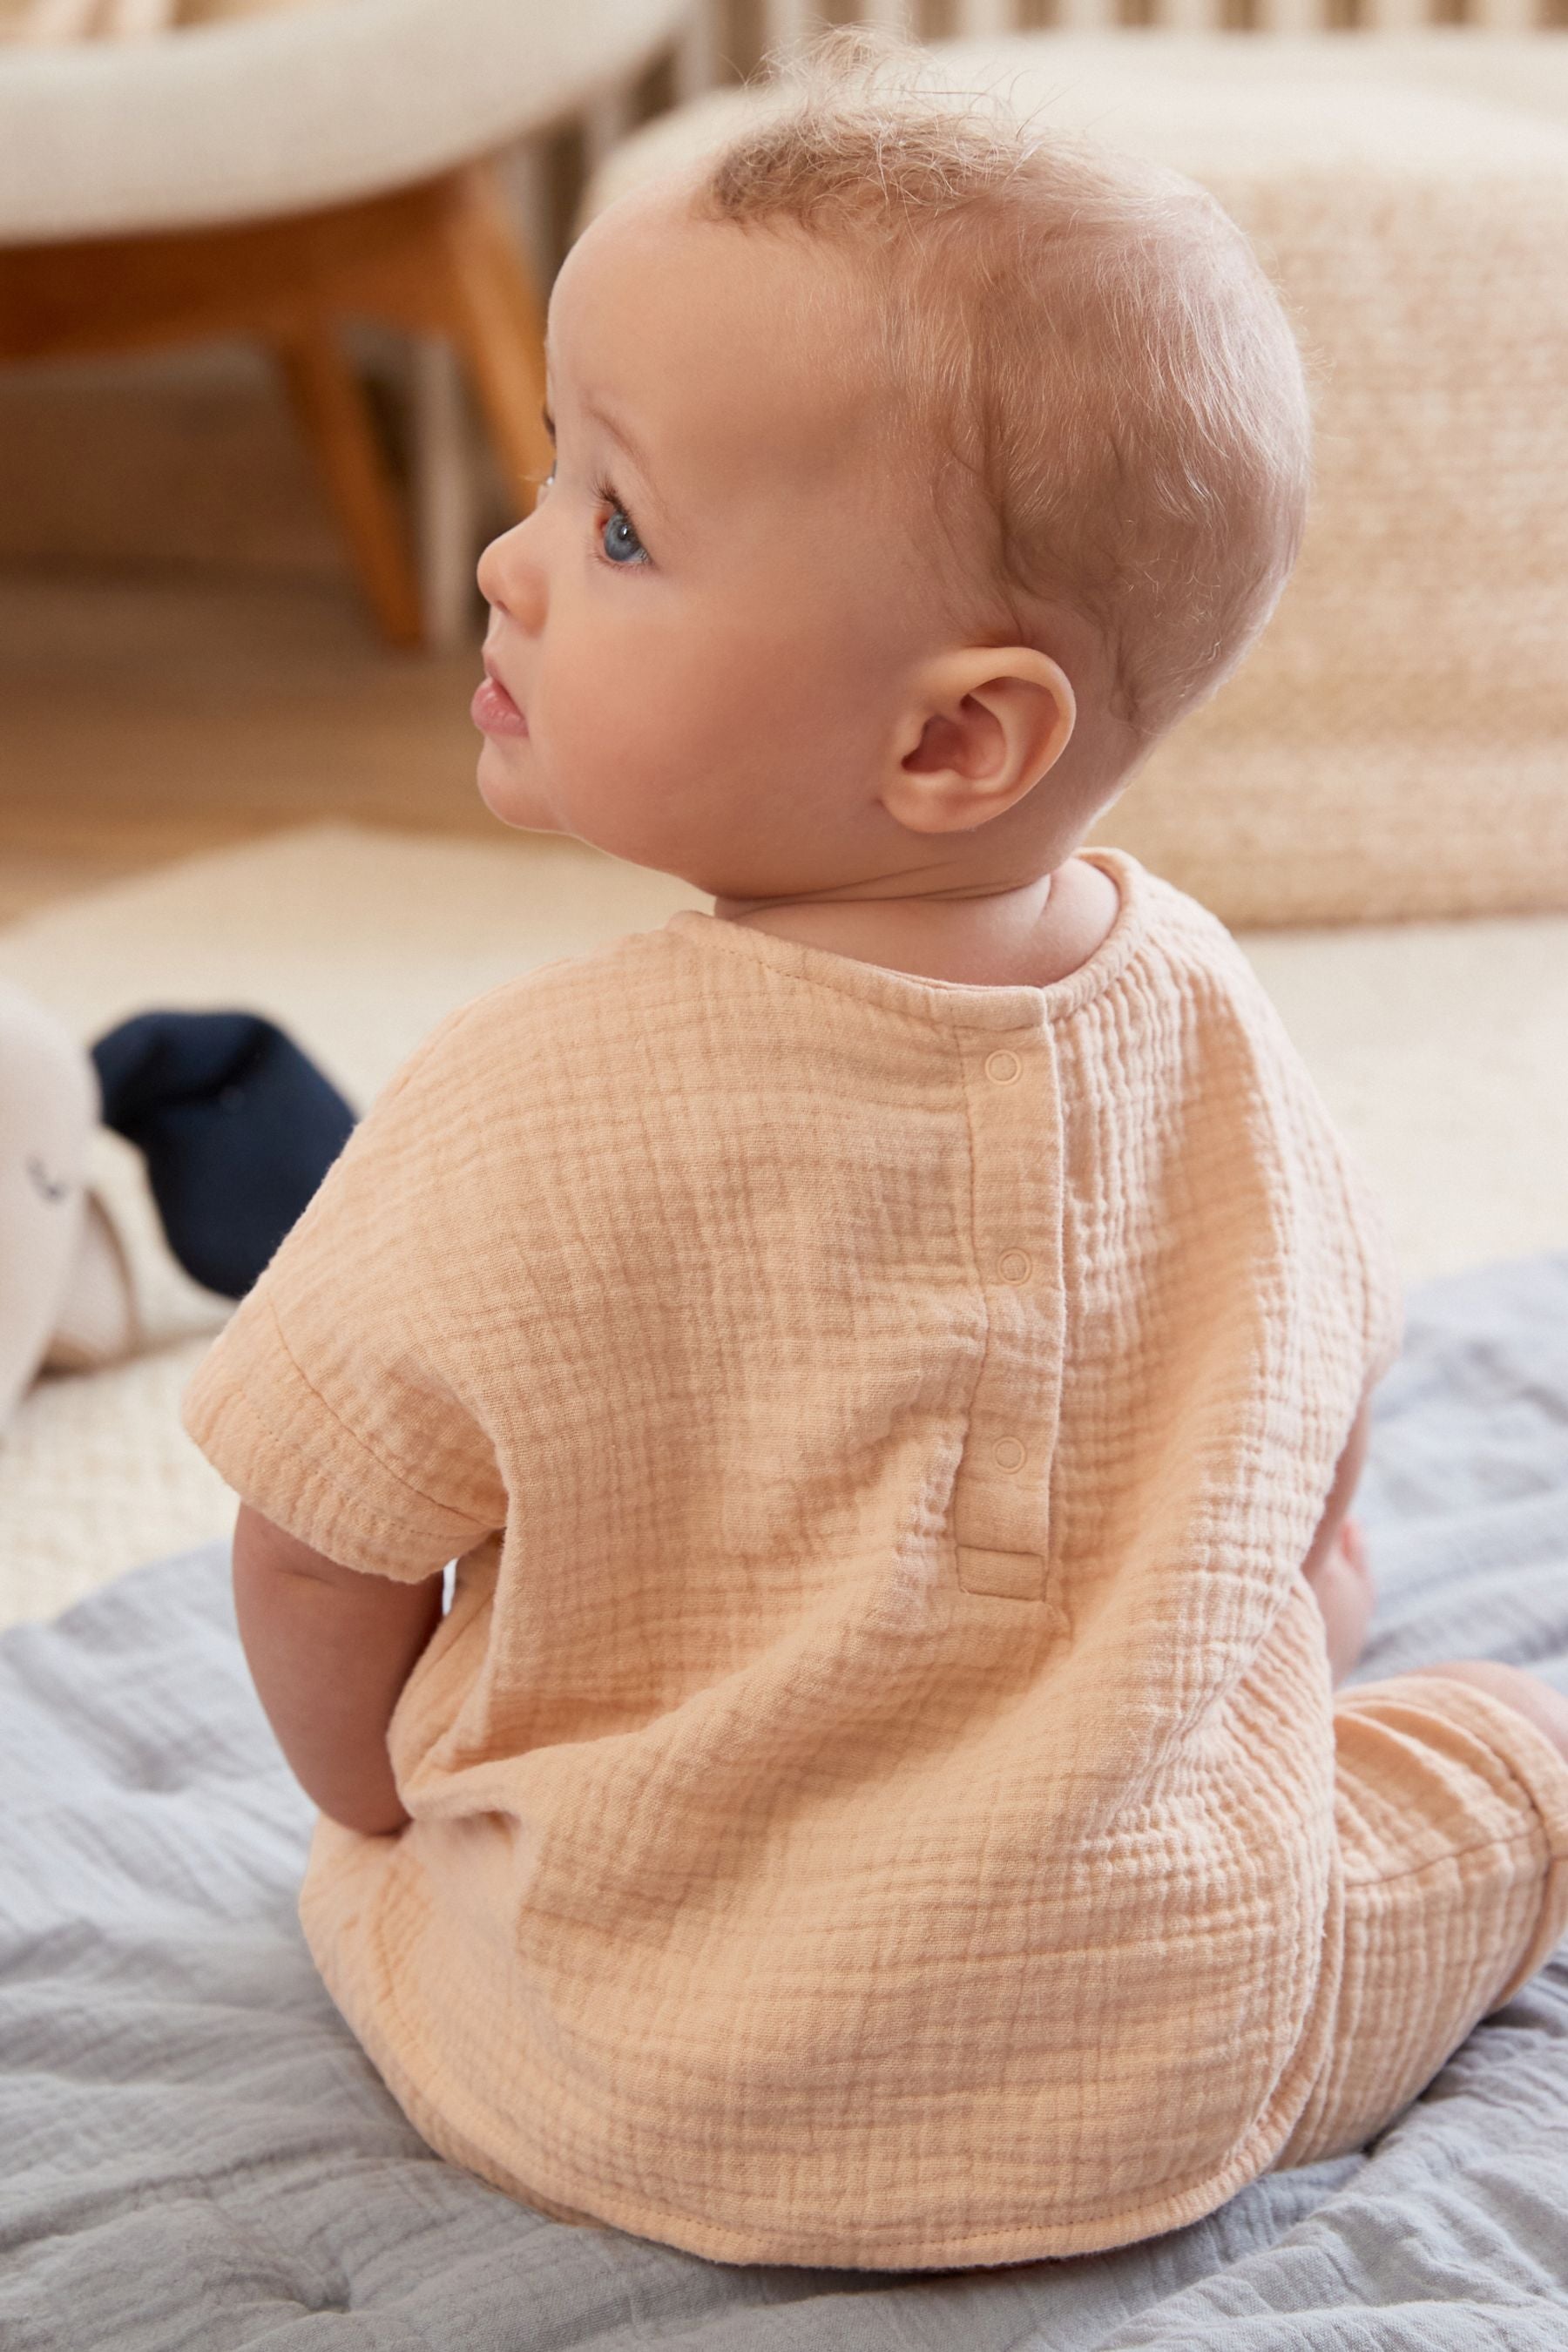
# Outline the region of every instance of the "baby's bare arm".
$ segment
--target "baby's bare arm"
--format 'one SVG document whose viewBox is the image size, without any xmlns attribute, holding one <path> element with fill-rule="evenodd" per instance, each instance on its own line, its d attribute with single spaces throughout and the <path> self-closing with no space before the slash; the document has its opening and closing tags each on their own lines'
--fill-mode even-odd
<svg viewBox="0 0 1568 2352">
<path fill-rule="evenodd" d="M 1303 1572 L 1324 1619 L 1331 1682 L 1336 1685 L 1361 1657 L 1373 1612 L 1373 1587 L 1358 1541 L 1352 1554 L 1346 1551 L 1348 1512 L 1368 1451 L 1371 1414 L 1370 1391 L 1363 1399 L 1338 1464 L 1325 1509 L 1303 1564 Z"/>
<path fill-rule="evenodd" d="M 307 1794 L 331 1818 L 367 1835 L 395 1832 L 410 1818 L 397 1795 L 385 1738 L 391 1716 L 409 1673 L 440 1622 L 442 1588 L 438 1576 L 413 1585 L 341 1567 L 242 1504 L 233 1543 L 234 1590 L 240 1635 L 258 1693 L 285 1757 Z"/>
<path fill-rule="evenodd" d="M 1367 1456 L 1371 1420 L 1370 1391 L 1363 1398 L 1337 1466 L 1333 1485 L 1302 1570 L 1310 1583 L 1314 1581 L 1331 1559 Z"/>
<path fill-rule="evenodd" d="M 1359 1591 L 1356 1574 L 1339 1553 L 1340 1539 L 1367 1453 L 1371 1413 L 1370 1394 L 1364 1399 L 1338 1466 L 1327 1507 L 1305 1564 L 1305 1572 L 1325 1617 L 1335 1685 L 1359 1656 L 1371 1611 L 1369 1588 Z M 1469 1682 L 1489 1691 L 1531 1720 L 1568 1760 L 1568 1700 L 1540 1676 L 1496 1661 L 1459 1659 L 1411 1670 Z"/>
</svg>

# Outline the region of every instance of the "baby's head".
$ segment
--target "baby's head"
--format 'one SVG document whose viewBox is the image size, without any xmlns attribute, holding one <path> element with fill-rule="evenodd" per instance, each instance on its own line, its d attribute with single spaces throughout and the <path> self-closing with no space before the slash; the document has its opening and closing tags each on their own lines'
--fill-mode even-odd
<svg viewBox="0 0 1568 2352">
<path fill-rule="evenodd" d="M 1232 673 L 1268 619 L 1297 558 L 1310 482 L 1310 410 L 1301 359 L 1284 309 L 1240 231 L 1208 194 L 1181 175 L 935 92 L 919 53 L 886 36 L 839 29 L 814 44 L 763 120 L 716 155 L 611 204 L 574 245 L 552 288 L 546 357 L 558 460 L 533 513 L 486 551 L 479 578 L 493 611 L 486 663 L 527 718 L 526 735 L 488 727 L 479 781 L 491 809 L 514 825 L 568 833 L 732 902 L 965 896 L 1024 886 L 1068 857 L 1157 740 Z"/>
</svg>

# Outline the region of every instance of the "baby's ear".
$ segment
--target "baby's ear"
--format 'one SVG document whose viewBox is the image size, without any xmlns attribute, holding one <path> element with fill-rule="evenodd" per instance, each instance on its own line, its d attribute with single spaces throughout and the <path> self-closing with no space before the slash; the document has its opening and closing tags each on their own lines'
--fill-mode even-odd
<svg viewBox="0 0 1568 2352">
<path fill-rule="evenodd" d="M 913 832 L 931 834 L 974 829 L 1005 811 L 1029 792 L 1059 759 L 1077 724 L 1077 698 L 1065 671 L 1051 657 L 1031 647 L 973 647 L 941 657 L 924 671 L 900 733 L 880 798 L 891 815 Z"/>
</svg>

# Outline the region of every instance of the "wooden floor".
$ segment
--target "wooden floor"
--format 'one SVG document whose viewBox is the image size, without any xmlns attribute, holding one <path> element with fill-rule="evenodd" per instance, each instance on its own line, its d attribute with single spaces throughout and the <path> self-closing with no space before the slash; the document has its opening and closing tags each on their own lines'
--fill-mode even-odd
<svg viewBox="0 0 1568 2352">
<path fill-rule="evenodd" d="M 414 830 L 496 835 L 473 782 L 479 740 L 467 714 L 480 672 L 481 615 L 476 614 L 472 648 L 440 657 L 393 654 L 375 641 L 349 583 L 306 573 L 239 576 L 173 566 L 148 572 L 20 565 L 0 572 L 0 921 L 102 882 L 186 855 L 301 824 L 336 817 Z"/>
</svg>

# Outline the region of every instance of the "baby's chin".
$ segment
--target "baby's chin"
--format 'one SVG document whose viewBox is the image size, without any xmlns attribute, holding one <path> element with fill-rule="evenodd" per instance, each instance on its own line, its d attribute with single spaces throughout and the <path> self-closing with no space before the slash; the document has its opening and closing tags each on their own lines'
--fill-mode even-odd
<svg viewBox="0 0 1568 2352">
<path fill-rule="evenodd" d="M 536 785 L 496 743 L 487 739 L 481 749 L 475 773 L 479 793 L 488 809 L 503 824 L 515 829 L 555 833 L 563 830 Z"/>
<path fill-rule="evenodd" d="M 547 793 L 528 764 L 529 743 L 500 745 L 487 739 L 479 755 L 476 778 L 480 797 L 492 814 L 509 828 L 574 839 L 622 862 L 685 881 L 711 894 L 712 885 L 686 869 L 681 846 L 623 803 L 596 807 L 583 814 L 564 814 L 551 805 Z"/>
</svg>

